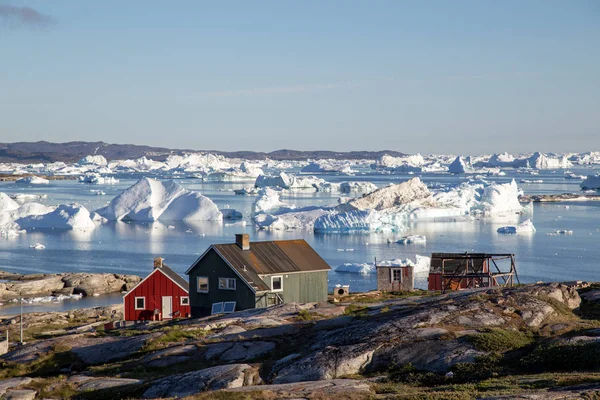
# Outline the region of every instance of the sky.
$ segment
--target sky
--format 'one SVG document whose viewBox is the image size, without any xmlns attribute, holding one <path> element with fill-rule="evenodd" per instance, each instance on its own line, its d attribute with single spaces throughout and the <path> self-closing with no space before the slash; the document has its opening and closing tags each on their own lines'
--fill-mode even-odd
<svg viewBox="0 0 600 400">
<path fill-rule="evenodd" d="M 600 1 L 594 0 L 413 0 L 339 0 L 210 1 L 204 0 L 152 1 L 0 0 L 0 142 L 48 140 L 58 142 L 77 140 L 141 144 L 173 148 L 270 151 L 280 149 L 349 151 L 390 149 L 408 153 L 478 154 L 497 152 L 560 152 L 600 150 Z"/>
</svg>

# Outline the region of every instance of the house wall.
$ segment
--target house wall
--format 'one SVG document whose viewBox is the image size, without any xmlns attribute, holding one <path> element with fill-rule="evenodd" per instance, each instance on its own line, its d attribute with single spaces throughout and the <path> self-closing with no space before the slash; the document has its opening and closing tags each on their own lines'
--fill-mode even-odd
<svg viewBox="0 0 600 400">
<path fill-rule="evenodd" d="M 283 299 L 285 303 L 294 302 L 298 302 L 302 303 L 327 301 L 327 287 L 328 271 L 316 271 L 312 272 L 288 273 L 266 275 L 262 277 L 264 282 L 271 288 L 271 276 L 283 276 L 283 292 L 278 292 Z M 266 307 L 266 297 L 260 297 L 260 307 Z M 257 300 L 257 308 L 259 306 Z"/>
<path fill-rule="evenodd" d="M 390 267 L 377 267 L 377 288 L 381 291 L 410 291 L 414 290 L 414 267 L 410 266 L 400 268 L 402 272 L 401 282 L 392 282 L 391 270 L 398 268 Z"/>
<path fill-rule="evenodd" d="M 159 271 L 155 273 L 131 291 L 124 296 L 124 312 L 125 320 L 133 321 L 146 320 L 152 320 L 154 315 L 154 310 L 157 309 L 162 313 L 162 296 L 172 296 L 172 310 L 174 315 L 179 310 L 179 317 L 188 317 L 191 313 L 190 305 L 181 306 L 180 299 L 183 296 L 188 296 L 187 292 L 158 270 Z M 145 310 L 135 310 L 135 297 L 145 297 Z M 162 319 L 168 319 L 173 317 L 172 315 L 168 316 L 162 314 Z"/>
<path fill-rule="evenodd" d="M 236 311 L 242 310 L 255 307 L 255 294 L 246 284 L 212 248 L 189 272 L 189 280 L 191 312 L 193 317 L 197 317 L 210 315 L 212 304 L 217 302 L 236 301 Z M 219 289 L 218 284 L 219 277 L 226 278 L 236 278 L 236 290 L 227 290 Z M 209 293 L 198 293 L 197 288 L 197 276 L 205 276 L 209 278 Z"/>
</svg>

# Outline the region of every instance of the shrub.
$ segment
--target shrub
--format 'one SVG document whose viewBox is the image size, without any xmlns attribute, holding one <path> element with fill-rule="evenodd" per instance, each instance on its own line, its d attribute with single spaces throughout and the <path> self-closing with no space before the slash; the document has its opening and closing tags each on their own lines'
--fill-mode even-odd
<svg viewBox="0 0 600 400">
<path fill-rule="evenodd" d="M 503 352 L 524 347 L 532 343 L 533 339 L 531 334 L 515 330 L 511 330 L 496 328 L 492 328 L 475 335 L 470 335 L 466 338 L 476 349 L 491 352 Z"/>
<path fill-rule="evenodd" d="M 490 378 L 499 374 L 502 372 L 502 368 L 500 364 L 503 359 L 497 355 L 486 355 L 477 357 L 474 363 L 456 363 L 451 369 L 454 374 L 454 382 L 475 382 Z"/>
<path fill-rule="evenodd" d="M 366 316 L 368 309 L 368 307 L 364 306 L 360 306 L 353 304 L 347 305 L 344 311 L 344 315 L 351 316 Z"/>
<path fill-rule="evenodd" d="M 299 311 L 298 316 L 297 318 L 302 321 L 310 321 L 314 318 L 313 317 L 308 310 L 304 309 Z"/>
<path fill-rule="evenodd" d="M 554 344 L 539 346 L 531 353 L 521 359 L 521 365 L 526 368 L 536 371 L 575 371 L 596 370 L 600 368 L 600 343 L 595 342 L 569 345 L 562 345 Z"/>
</svg>

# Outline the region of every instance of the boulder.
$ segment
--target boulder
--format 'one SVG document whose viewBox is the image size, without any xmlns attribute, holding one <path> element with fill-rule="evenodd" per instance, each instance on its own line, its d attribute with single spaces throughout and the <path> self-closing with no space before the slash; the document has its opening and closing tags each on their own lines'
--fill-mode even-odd
<svg viewBox="0 0 600 400">
<path fill-rule="evenodd" d="M 152 333 L 124 338 L 120 337 L 82 337 L 68 341 L 72 348 L 71 351 L 79 357 L 83 363 L 91 365 L 102 364 L 117 360 L 126 358 L 141 350 L 145 343 L 150 339 L 160 336 L 160 334 Z"/>
<path fill-rule="evenodd" d="M 174 375 L 155 381 L 143 394 L 143 398 L 160 398 L 181 397 L 190 396 L 203 391 L 212 390 L 235 388 L 247 385 L 253 385 L 261 383 L 261 380 L 256 369 L 247 364 L 231 364 L 229 365 L 221 365 L 187 373 Z"/>
<path fill-rule="evenodd" d="M 322 399 L 369 398 L 374 394 L 368 383 L 363 382 L 351 379 L 334 379 L 327 381 L 309 381 L 293 383 L 253 386 L 246 386 L 238 388 L 228 389 L 225 391 L 232 392 L 243 392 L 266 391 L 274 394 L 276 398 L 309 398 Z"/>
<path fill-rule="evenodd" d="M 115 378 L 110 378 L 107 377 L 103 378 L 98 378 L 86 380 L 77 385 L 77 390 L 81 392 L 89 391 L 93 391 L 105 389 L 114 387 L 123 386 L 142 383 L 142 381 L 137 379 Z"/>
<path fill-rule="evenodd" d="M 2 380 L 0 380 L 0 396 L 1 396 L 6 393 L 9 389 L 12 389 L 20 386 L 23 385 L 29 384 L 32 380 L 32 378 L 26 377 L 20 377 L 18 378 L 13 378 Z"/>
<path fill-rule="evenodd" d="M 21 390 L 10 390 L 5 393 L 2 398 L 4 400 L 34 400 L 36 396 L 37 392 L 35 390 L 23 389 Z"/>
</svg>

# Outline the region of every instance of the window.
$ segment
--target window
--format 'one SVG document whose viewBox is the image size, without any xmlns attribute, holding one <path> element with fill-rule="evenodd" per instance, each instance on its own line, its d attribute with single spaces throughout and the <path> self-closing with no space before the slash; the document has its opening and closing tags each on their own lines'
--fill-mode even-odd
<svg viewBox="0 0 600 400">
<path fill-rule="evenodd" d="M 228 290 L 235 290 L 236 288 L 236 279 L 234 278 L 219 278 L 219 289 Z"/>
<path fill-rule="evenodd" d="M 401 282 L 402 280 L 402 270 L 400 269 L 393 269 L 392 268 L 391 273 L 392 282 Z"/>
<path fill-rule="evenodd" d="M 212 306 L 211 310 L 211 314 L 219 314 L 223 312 L 223 302 L 218 302 L 220 303 L 213 303 Z"/>
<path fill-rule="evenodd" d="M 180 305 L 184 306 L 189 305 L 189 297 L 187 296 L 182 296 L 180 299 Z"/>
<path fill-rule="evenodd" d="M 223 311 L 223 313 L 231 313 L 235 311 L 236 302 L 224 302 Z"/>
<path fill-rule="evenodd" d="M 145 297 L 135 297 L 135 310 L 144 310 L 145 308 Z"/>
<path fill-rule="evenodd" d="M 283 291 L 283 281 L 282 276 L 272 276 L 271 279 L 271 290 L 274 292 L 279 291 Z"/>
<path fill-rule="evenodd" d="M 208 277 L 198 276 L 197 279 L 197 292 L 202 293 L 208 293 L 209 289 L 209 284 Z"/>
</svg>

